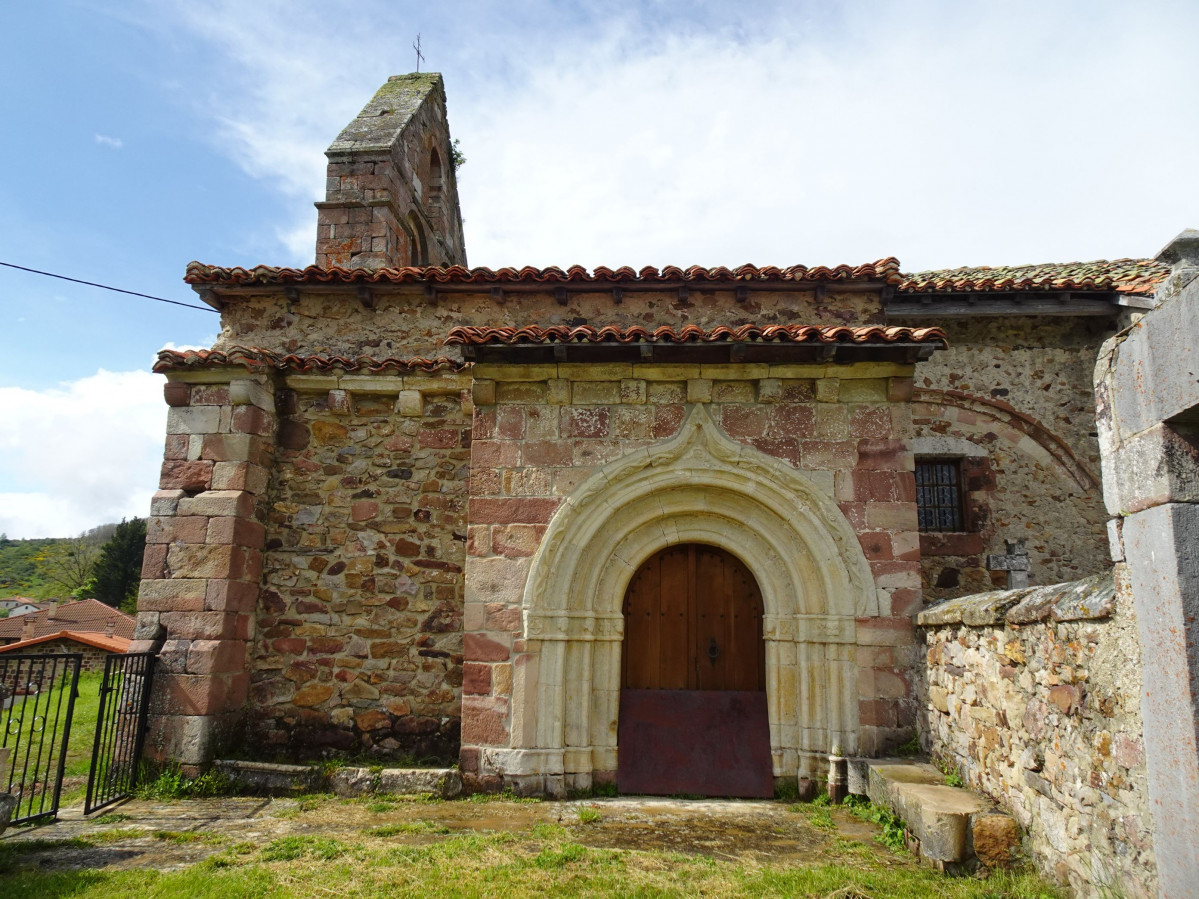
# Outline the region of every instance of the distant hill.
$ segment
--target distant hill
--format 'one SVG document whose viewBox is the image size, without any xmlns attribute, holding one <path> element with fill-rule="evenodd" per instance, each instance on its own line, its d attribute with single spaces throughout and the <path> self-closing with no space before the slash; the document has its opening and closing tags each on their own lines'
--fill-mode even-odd
<svg viewBox="0 0 1199 899">
<path fill-rule="evenodd" d="M 39 554 L 56 545 L 67 542 L 68 538 L 54 538 L 14 540 L 0 534 L 0 598 L 23 596 L 39 599 L 59 598 L 63 592 L 61 588 L 47 583 L 38 571 L 35 560 Z"/>
</svg>

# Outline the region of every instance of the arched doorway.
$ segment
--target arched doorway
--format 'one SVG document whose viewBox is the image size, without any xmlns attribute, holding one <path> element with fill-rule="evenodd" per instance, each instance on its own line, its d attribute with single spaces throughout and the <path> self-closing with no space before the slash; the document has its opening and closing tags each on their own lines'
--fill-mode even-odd
<svg viewBox="0 0 1199 899">
<path fill-rule="evenodd" d="M 663 548 L 641 564 L 628 584 L 623 609 L 625 624 L 621 660 L 617 787 L 624 793 L 689 794 L 716 796 L 772 797 L 773 784 L 767 704 L 762 595 L 756 580 L 744 563 L 727 551 L 710 545 L 690 543 Z"/>
</svg>

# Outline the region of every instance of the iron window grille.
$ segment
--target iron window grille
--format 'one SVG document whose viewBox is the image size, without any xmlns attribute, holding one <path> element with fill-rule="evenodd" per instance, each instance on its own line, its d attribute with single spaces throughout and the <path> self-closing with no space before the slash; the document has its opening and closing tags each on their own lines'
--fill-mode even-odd
<svg viewBox="0 0 1199 899">
<path fill-rule="evenodd" d="M 965 531 L 962 498 L 963 494 L 962 487 L 961 459 L 917 459 L 915 469 L 919 532 L 960 532 Z"/>
</svg>

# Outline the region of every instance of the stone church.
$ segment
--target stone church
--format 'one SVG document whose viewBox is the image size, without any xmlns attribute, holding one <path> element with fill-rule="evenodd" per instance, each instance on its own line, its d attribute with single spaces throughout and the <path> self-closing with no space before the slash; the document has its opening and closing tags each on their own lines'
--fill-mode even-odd
<svg viewBox="0 0 1199 899">
<path fill-rule="evenodd" d="M 315 264 L 306 268 L 188 266 L 185 281 L 222 314 L 221 336 L 210 350 L 159 353 L 169 414 L 160 489 L 154 498 L 139 606 L 137 645 L 161 651 L 150 751 L 195 766 L 225 752 L 303 760 L 328 754 L 456 761 L 471 787 L 551 794 L 614 782 L 622 792 L 771 796 L 777 780 L 821 775 L 830 755 L 880 756 L 911 739 L 923 709 L 924 644 L 914 620 L 928 602 L 987 591 L 1072 581 L 1110 569 L 1091 378 L 1101 344 L 1147 308 L 1170 266 L 1148 259 L 907 273 L 895 258 L 826 265 L 568 269 L 468 268 L 442 78 L 425 74 L 392 77 L 328 148 L 327 197 L 319 206 Z"/>
</svg>

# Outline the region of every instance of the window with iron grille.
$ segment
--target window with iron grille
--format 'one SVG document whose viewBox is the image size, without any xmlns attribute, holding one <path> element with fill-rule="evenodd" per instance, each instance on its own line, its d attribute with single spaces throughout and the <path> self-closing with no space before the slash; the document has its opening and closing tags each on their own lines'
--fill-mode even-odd
<svg viewBox="0 0 1199 899">
<path fill-rule="evenodd" d="M 918 517 L 918 527 L 921 532 L 960 532 L 965 531 L 962 508 L 962 497 L 961 460 L 941 458 L 923 459 L 917 458 L 915 471 Z"/>
</svg>

